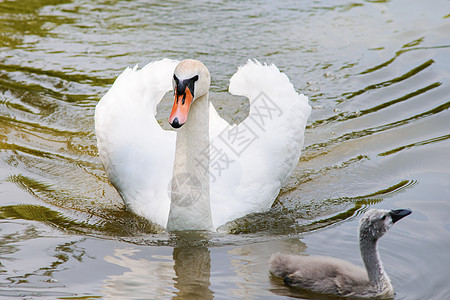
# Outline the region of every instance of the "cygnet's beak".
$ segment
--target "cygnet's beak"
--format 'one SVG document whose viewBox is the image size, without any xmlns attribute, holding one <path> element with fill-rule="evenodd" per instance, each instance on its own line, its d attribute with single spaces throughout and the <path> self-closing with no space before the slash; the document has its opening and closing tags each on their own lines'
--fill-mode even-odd
<svg viewBox="0 0 450 300">
<path fill-rule="evenodd" d="M 182 126 L 187 120 L 188 113 L 193 100 L 193 96 L 191 91 L 190 91 L 189 87 L 185 87 L 184 93 L 179 93 L 178 89 L 176 89 L 175 94 L 175 98 L 173 106 L 171 113 L 169 117 L 169 124 L 174 128 L 178 128 Z"/>
<path fill-rule="evenodd" d="M 397 210 L 392 210 L 388 213 L 391 215 L 393 222 L 394 223 L 398 221 L 404 217 L 405 217 L 412 213 L 413 212 L 409 209 L 395 209 Z"/>
</svg>

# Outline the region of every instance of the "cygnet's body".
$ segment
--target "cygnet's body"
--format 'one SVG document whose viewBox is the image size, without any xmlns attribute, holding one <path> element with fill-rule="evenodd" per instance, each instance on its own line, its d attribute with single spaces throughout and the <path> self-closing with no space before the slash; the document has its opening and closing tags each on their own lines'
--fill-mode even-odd
<svg viewBox="0 0 450 300">
<path fill-rule="evenodd" d="M 384 235 L 395 222 L 410 214 L 412 210 L 406 209 L 390 210 L 371 209 L 364 214 L 360 221 L 359 232 L 360 249 L 366 270 L 345 261 L 331 257 L 309 256 L 303 256 L 277 253 L 273 255 L 270 261 L 270 272 L 277 277 L 281 277 L 286 285 L 296 287 L 318 293 L 345 297 L 366 298 L 390 298 L 394 296 L 394 291 L 389 278 L 385 271 L 377 250 L 377 240 Z"/>
</svg>

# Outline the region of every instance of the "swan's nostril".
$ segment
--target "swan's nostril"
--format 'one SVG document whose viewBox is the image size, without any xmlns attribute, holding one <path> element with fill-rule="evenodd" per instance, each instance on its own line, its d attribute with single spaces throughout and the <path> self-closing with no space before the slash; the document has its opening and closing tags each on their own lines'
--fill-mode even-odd
<svg viewBox="0 0 450 300">
<path fill-rule="evenodd" d="M 179 128 L 184 124 L 180 124 L 178 118 L 179 117 L 175 117 L 171 124 L 170 125 L 174 128 Z"/>
</svg>

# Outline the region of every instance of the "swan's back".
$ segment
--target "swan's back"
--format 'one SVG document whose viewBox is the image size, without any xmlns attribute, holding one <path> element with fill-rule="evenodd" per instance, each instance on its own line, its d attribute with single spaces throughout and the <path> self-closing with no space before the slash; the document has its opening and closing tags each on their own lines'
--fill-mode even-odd
<svg viewBox="0 0 450 300">
<path fill-rule="evenodd" d="M 330 257 L 294 255 L 277 253 L 272 256 L 270 260 L 270 271 L 273 275 L 283 278 L 285 284 L 316 292 L 317 293 L 344 296 L 351 296 L 366 291 L 370 287 L 369 279 L 365 270 L 346 261 Z"/>
</svg>

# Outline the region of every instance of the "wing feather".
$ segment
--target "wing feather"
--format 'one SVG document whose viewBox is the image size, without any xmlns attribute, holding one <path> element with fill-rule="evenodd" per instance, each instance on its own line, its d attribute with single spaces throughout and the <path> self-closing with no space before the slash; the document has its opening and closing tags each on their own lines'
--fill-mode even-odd
<svg viewBox="0 0 450 300">
<path fill-rule="evenodd" d="M 134 212 L 150 219 L 161 226 L 166 226 L 170 203 L 167 189 L 172 175 L 175 149 L 175 132 L 166 131 L 162 129 L 155 119 L 156 107 L 166 92 L 172 89 L 172 74 L 178 62 L 173 60 L 165 59 L 150 63 L 140 70 L 136 67 L 125 69 L 105 96 L 98 103 L 95 113 L 95 128 L 98 144 L 99 155 L 107 173 L 110 181 L 119 192 L 125 203 Z"/>
<path fill-rule="evenodd" d="M 251 59 L 244 66 L 240 67 L 230 80 L 229 92 L 233 94 L 247 97 L 250 101 L 250 114 L 241 124 L 233 126 L 229 125 L 216 136 L 212 138 L 211 151 L 211 193 L 213 217 L 215 224 L 223 224 L 228 221 L 244 216 L 249 213 L 266 211 L 271 207 L 282 185 L 297 165 L 303 147 L 305 126 L 311 110 L 307 97 L 297 93 L 286 75 L 280 72 L 275 65 L 265 65 Z M 213 156 L 218 151 L 220 155 Z M 217 157 L 222 159 L 215 161 Z"/>
</svg>

